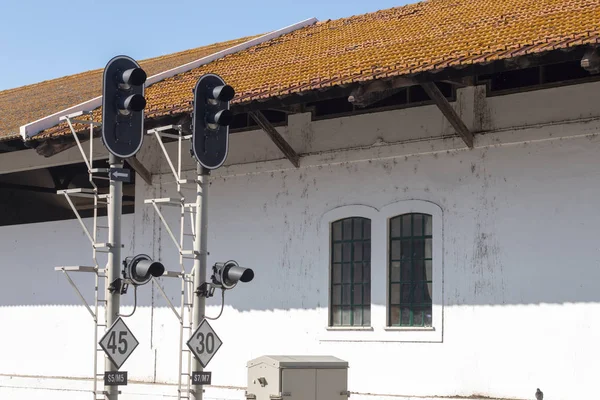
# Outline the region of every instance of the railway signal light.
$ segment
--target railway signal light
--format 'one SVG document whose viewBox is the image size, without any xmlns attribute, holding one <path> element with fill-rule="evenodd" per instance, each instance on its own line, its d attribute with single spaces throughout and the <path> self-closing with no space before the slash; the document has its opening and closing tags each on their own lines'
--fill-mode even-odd
<svg viewBox="0 0 600 400">
<path fill-rule="evenodd" d="M 143 135 L 144 110 L 146 106 L 146 100 L 144 96 L 145 83 L 147 76 L 145 71 L 141 69 L 137 62 L 128 56 L 117 56 L 110 60 L 104 69 L 102 107 L 102 136 L 104 144 L 111 153 L 120 158 L 127 158 L 136 154 L 142 145 Z"/>
<path fill-rule="evenodd" d="M 192 152 L 198 162 L 207 169 L 215 169 L 221 166 L 227 157 L 229 128 L 233 118 L 233 114 L 229 108 L 229 102 L 233 99 L 235 92 L 233 88 L 225 83 L 222 78 L 214 74 L 206 74 L 199 79 L 194 90 L 194 108 L 192 121 Z"/>
</svg>

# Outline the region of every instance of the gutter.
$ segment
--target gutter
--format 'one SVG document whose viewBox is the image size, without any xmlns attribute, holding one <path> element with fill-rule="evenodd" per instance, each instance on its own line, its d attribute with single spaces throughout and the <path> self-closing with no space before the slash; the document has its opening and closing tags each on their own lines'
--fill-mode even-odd
<svg viewBox="0 0 600 400">
<path fill-rule="evenodd" d="M 152 76 L 146 80 L 146 87 L 175 75 L 189 71 L 231 54 L 236 53 L 294 31 L 314 24 L 319 21 L 314 17 L 288 26 L 232 47 L 225 49 L 202 58 Z M 97 97 L 24 125 L 20 127 L 20 137 L 26 142 L 34 137 L 41 132 L 57 125 L 60 123 L 60 117 L 82 111 L 91 111 L 102 106 L 102 96 Z"/>
</svg>

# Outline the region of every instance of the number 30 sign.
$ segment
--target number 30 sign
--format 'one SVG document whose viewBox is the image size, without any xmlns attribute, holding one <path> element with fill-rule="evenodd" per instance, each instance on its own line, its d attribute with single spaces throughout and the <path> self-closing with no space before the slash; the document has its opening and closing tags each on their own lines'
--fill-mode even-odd
<svg viewBox="0 0 600 400">
<path fill-rule="evenodd" d="M 188 347 L 199 361 L 203 367 L 206 367 L 214 355 L 221 346 L 222 342 L 206 319 L 204 319 L 193 333 L 187 343 Z"/>
</svg>

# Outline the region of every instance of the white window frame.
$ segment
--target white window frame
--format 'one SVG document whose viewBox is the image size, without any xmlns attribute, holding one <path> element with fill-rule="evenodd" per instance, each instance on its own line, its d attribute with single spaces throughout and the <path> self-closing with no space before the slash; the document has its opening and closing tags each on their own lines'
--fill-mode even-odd
<svg viewBox="0 0 600 400">
<path fill-rule="evenodd" d="M 325 326 L 319 338 L 319 342 L 424 342 L 441 343 L 443 339 L 443 289 L 444 285 L 443 268 L 444 218 L 442 208 L 431 201 L 410 199 L 398 201 L 384 206 L 379 209 L 363 204 L 340 206 L 323 214 L 317 234 L 320 246 L 319 259 L 327 273 L 327 288 L 328 297 Z M 432 292 L 432 327 L 388 327 L 389 287 L 388 259 L 389 243 L 389 219 L 407 213 L 424 213 L 432 216 L 432 251 L 433 255 L 432 270 L 433 281 Z M 332 222 L 349 217 L 362 217 L 371 219 L 371 327 L 329 327 L 331 296 L 330 290 L 331 258 L 330 238 Z"/>
<path fill-rule="evenodd" d="M 372 330 L 373 322 L 372 308 L 373 300 L 373 283 L 372 260 L 371 263 L 371 321 L 370 326 L 334 326 L 330 325 L 330 319 L 332 295 L 331 290 L 331 261 L 332 253 L 331 242 L 332 224 L 337 221 L 347 218 L 358 217 L 369 219 L 371 222 L 371 261 L 373 253 L 373 236 L 374 232 L 372 224 L 377 215 L 377 209 L 364 205 L 350 205 L 336 208 L 324 214 L 321 220 L 321 231 L 327 243 L 324 247 L 325 251 L 319 253 L 326 255 L 327 269 L 327 291 L 328 295 L 327 310 L 327 320 L 326 325 L 328 330 L 343 331 Z"/>
</svg>

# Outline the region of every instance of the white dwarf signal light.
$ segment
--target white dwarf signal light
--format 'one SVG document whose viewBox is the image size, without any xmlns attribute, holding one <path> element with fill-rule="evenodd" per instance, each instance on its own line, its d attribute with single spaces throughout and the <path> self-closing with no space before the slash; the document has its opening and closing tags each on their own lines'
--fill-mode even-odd
<svg viewBox="0 0 600 400">
<path fill-rule="evenodd" d="M 154 261 L 148 256 L 144 254 L 140 254 L 133 257 L 127 257 L 124 262 L 123 277 L 136 286 L 143 285 L 149 282 L 154 277 L 159 277 L 163 275 L 165 271 L 165 267 L 160 262 Z"/>
<path fill-rule="evenodd" d="M 213 267 L 212 281 L 215 286 L 225 289 L 231 289 L 235 287 L 239 281 L 244 282 L 250 282 L 254 277 L 253 269 L 241 267 L 236 261 L 229 261 L 224 263 L 216 263 Z"/>
</svg>

